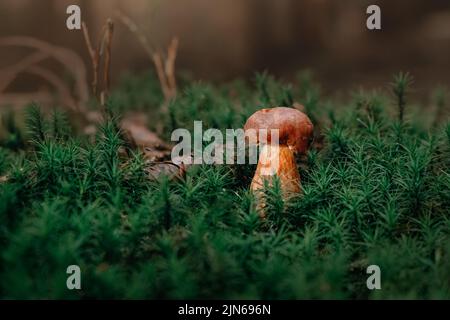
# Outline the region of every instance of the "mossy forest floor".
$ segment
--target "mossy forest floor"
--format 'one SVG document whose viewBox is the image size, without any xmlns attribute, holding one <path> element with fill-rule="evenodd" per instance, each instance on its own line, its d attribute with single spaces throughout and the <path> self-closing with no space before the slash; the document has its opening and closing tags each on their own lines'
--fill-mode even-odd
<svg viewBox="0 0 450 320">
<path fill-rule="evenodd" d="M 355 91 L 347 102 L 337 102 L 321 95 L 318 87 L 304 72 L 294 84 L 285 84 L 265 74 L 257 76 L 254 82 L 237 81 L 224 85 L 184 82 L 180 86 L 177 98 L 168 105 L 167 112 L 161 112 L 162 97 L 156 80 L 148 75 L 127 77 L 110 94 L 107 119 L 99 125 L 95 140 L 83 135 L 79 124 L 69 120 L 76 118 L 61 111 L 46 112 L 34 106 L 25 113 L 26 125 L 19 124 L 24 112 L 2 114 L 0 160 L 0 298 L 81 299 L 86 298 L 197 298 L 332 299 L 450 298 L 450 130 L 446 92 L 438 89 L 427 107 L 416 103 L 408 97 L 409 77 L 400 73 L 389 86 L 377 91 Z M 315 140 L 308 155 L 298 160 L 303 193 L 288 203 L 284 202 L 276 185 L 266 190 L 268 208 L 266 220 L 258 217 L 249 188 L 255 166 L 204 165 L 190 167 L 184 180 L 149 180 L 144 173 L 145 159 L 134 149 L 123 155 L 118 149 L 127 147 L 117 129 L 117 119 L 130 111 L 150 114 L 148 128 L 159 131 L 166 142 L 175 128 L 193 129 L 193 120 L 202 120 L 204 128 L 241 128 L 250 114 L 263 107 L 291 106 L 299 101 L 315 125 Z M 82 290 L 67 290 L 68 265 L 80 265 Z M 381 271 L 381 290 L 368 290 L 366 267 L 377 264 Z"/>
</svg>

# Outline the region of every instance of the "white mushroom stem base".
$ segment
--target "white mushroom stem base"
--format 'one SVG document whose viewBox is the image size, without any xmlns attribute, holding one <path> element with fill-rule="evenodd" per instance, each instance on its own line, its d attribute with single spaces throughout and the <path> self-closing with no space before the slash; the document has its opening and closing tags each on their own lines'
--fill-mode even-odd
<svg viewBox="0 0 450 320">
<path fill-rule="evenodd" d="M 259 197 L 264 192 L 264 180 L 268 186 L 272 185 L 275 176 L 279 177 L 283 199 L 288 200 L 291 196 L 300 192 L 300 176 L 297 168 L 294 154 L 288 146 L 284 145 L 274 145 L 266 144 L 261 150 L 257 167 L 255 174 L 251 184 L 251 190 Z M 258 207 L 264 207 L 264 204 L 259 203 Z M 257 200 L 261 203 L 261 198 Z"/>
</svg>

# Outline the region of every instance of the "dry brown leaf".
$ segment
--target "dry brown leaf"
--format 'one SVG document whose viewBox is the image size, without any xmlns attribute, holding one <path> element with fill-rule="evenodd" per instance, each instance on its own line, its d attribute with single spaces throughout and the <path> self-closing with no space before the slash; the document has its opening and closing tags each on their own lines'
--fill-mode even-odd
<svg viewBox="0 0 450 320">
<path fill-rule="evenodd" d="M 167 176 L 170 180 L 175 179 L 180 179 L 184 177 L 184 169 L 180 166 L 168 161 L 166 162 L 148 162 L 146 165 L 145 172 L 150 180 L 157 180 L 163 176 Z"/>
<path fill-rule="evenodd" d="M 193 160 L 191 156 L 186 156 L 182 157 L 177 157 L 172 160 L 174 161 L 163 161 L 159 162 L 147 161 L 145 171 L 147 174 L 149 179 L 153 180 L 157 180 L 163 176 L 167 176 L 170 180 L 177 179 L 184 179 L 186 174 L 186 170 L 190 167 Z"/>
<path fill-rule="evenodd" d="M 163 146 L 164 142 L 159 138 L 157 134 L 151 131 L 144 126 L 135 123 L 123 121 L 122 125 L 122 129 L 128 133 L 136 146 L 143 149 L 146 147 L 154 147 Z"/>
<path fill-rule="evenodd" d="M 170 146 L 163 141 L 158 135 L 147 128 L 145 124 L 146 120 L 146 116 L 141 114 L 135 114 L 124 118 L 121 122 L 121 128 L 124 134 L 124 137 L 131 146 L 137 148 L 143 152 L 146 159 L 154 161 L 166 159 L 170 154 Z"/>
</svg>

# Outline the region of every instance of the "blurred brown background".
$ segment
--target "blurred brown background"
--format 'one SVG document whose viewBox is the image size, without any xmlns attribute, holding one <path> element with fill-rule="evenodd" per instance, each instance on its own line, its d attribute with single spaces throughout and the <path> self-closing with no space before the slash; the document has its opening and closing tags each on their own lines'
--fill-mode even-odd
<svg viewBox="0 0 450 320">
<path fill-rule="evenodd" d="M 327 91 L 334 92 L 356 86 L 383 86 L 390 81 L 392 74 L 402 70 L 411 72 L 415 78 L 415 91 L 424 92 L 438 84 L 450 85 L 450 0 L 444 0 L 204 0 L 0 0 L 0 37 L 15 35 L 27 35 L 70 48 L 79 54 L 85 62 L 90 77 L 90 63 L 81 31 L 69 31 L 66 27 L 66 7 L 70 4 L 77 4 L 81 6 L 83 20 L 87 23 L 92 35 L 95 39 L 106 19 L 114 16 L 115 10 L 120 9 L 132 18 L 154 42 L 165 48 L 173 35 L 178 36 L 180 41 L 176 70 L 189 70 L 196 79 L 221 81 L 239 77 L 251 78 L 255 71 L 265 70 L 290 80 L 299 69 L 312 69 Z M 112 79 L 114 84 L 124 71 L 141 72 L 153 66 L 135 37 L 115 18 L 113 49 Z M 0 71 L 24 57 L 31 51 L 23 48 L 0 47 Z M 371 4 L 378 4 L 382 10 L 382 31 L 370 31 L 366 29 L 366 7 Z M 8 91 L 32 90 L 45 84 L 29 75 L 21 75 L 8 87 Z"/>
</svg>

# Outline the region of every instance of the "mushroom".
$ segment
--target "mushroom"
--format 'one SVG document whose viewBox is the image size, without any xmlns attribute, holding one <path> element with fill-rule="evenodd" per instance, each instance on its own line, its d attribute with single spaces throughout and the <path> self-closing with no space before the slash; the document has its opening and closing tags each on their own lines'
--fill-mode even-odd
<svg viewBox="0 0 450 320">
<path fill-rule="evenodd" d="M 263 191 L 265 179 L 270 186 L 274 175 L 279 176 L 283 199 L 287 200 L 293 195 L 300 192 L 300 176 L 296 165 L 295 154 L 305 154 L 310 144 L 313 132 L 313 125 L 308 116 L 296 109 L 284 107 L 275 107 L 275 108 L 259 110 L 249 117 L 244 127 L 245 132 L 250 144 L 260 144 L 260 154 L 256 171 L 251 184 L 251 190 L 256 193 Z M 278 144 L 276 140 L 275 132 L 271 130 L 278 130 Z M 253 139 L 250 130 L 254 130 Z"/>
</svg>

